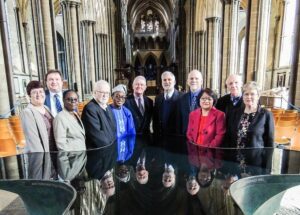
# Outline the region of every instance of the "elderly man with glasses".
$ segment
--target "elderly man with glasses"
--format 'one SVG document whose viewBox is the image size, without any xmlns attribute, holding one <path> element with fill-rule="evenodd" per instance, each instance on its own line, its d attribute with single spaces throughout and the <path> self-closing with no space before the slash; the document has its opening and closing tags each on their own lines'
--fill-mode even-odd
<svg viewBox="0 0 300 215">
<path fill-rule="evenodd" d="M 84 108 L 82 114 L 82 120 L 86 133 L 86 142 L 87 148 L 96 148 L 111 144 L 116 141 L 116 125 L 113 113 L 108 103 L 110 94 L 110 87 L 109 83 L 104 80 L 99 80 L 101 81 L 96 82 L 94 87 L 93 94 L 93 98 Z"/>
</svg>

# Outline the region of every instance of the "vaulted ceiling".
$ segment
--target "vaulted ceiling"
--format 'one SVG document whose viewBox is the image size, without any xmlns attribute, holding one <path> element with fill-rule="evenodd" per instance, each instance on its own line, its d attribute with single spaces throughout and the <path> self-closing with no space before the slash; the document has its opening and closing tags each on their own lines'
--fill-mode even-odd
<svg viewBox="0 0 300 215">
<path fill-rule="evenodd" d="M 135 26 L 137 21 L 141 14 L 150 9 L 155 13 L 158 14 L 165 25 L 166 29 L 168 29 L 173 16 L 174 8 L 175 10 L 176 3 L 179 0 L 129 0 L 127 10 L 128 17 L 127 18 L 133 29 Z"/>
</svg>

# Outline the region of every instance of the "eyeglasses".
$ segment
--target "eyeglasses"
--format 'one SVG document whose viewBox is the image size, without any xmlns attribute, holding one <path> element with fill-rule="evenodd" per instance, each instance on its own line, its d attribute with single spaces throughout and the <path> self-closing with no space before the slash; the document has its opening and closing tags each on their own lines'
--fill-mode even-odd
<svg viewBox="0 0 300 215">
<path fill-rule="evenodd" d="M 105 95 L 109 95 L 110 93 L 110 92 L 96 91 L 97 93 Z"/>
<path fill-rule="evenodd" d="M 249 93 L 247 92 L 242 95 L 245 97 L 249 97 L 247 96 L 253 97 L 259 95 L 256 93 Z"/>
<path fill-rule="evenodd" d="M 40 90 L 31 90 L 30 94 L 33 95 L 41 94 L 45 94 L 44 90 L 42 89 Z"/>
<path fill-rule="evenodd" d="M 211 98 L 200 98 L 201 101 L 205 102 L 206 101 L 210 102 L 214 100 Z"/>
<path fill-rule="evenodd" d="M 78 102 L 78 98 L 73 98 L 72 97 L 64 99 L 68 102 L 72 102 L 70 103 L 76 102 L 74 103 Z"/>
<path fill-rule="evenodd" d="M 113 97 L 117 98 L 116 99 L 124 100 L 128 97 L 124 96 L 117 95 Z"/>
</svg>

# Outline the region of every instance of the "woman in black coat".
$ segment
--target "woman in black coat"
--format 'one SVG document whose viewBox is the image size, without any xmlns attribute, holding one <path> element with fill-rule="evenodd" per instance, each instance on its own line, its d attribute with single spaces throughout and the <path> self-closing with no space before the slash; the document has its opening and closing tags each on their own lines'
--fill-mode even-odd
<svg viewBox="0 0 300 215">
<path fill-rule="evenodd" d="M 256 82 L 249 82 L 243 86 L 243 101 L 244 105 L 240 108 L 231 113 L 228 117 L 227 125 L 227 129 L 225 139 L 224 146 L 229 147 L 237 148 L 264 147 L 274 147 L 274 121 L 272 113 L 267 110 L 263 108 L 259 105 L 260 91 L 258 86 Z"/>
</svg>

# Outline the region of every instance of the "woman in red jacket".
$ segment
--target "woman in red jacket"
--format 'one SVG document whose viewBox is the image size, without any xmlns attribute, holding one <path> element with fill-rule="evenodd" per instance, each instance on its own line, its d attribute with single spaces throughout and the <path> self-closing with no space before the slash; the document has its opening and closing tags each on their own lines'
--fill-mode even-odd
<svg viewBox="0 0 300 215">
<path fill-rule="evenodd" d="M 223 140 L 224 135 L 226 130 L 225 127 L 225 114 L 217 109 L 213 106 L 216 103 L 217 97 L 216 95 L 211 89 L 207 88 L 201 92 L 200 97 L 200 108 L 197 109 L 191 112 L 189 116 L 189 120 L 187 132 L 187 136 L 188 140 L 197 144 L 208 147 L 217 147 L 221 145 Z"/>
</svg>

